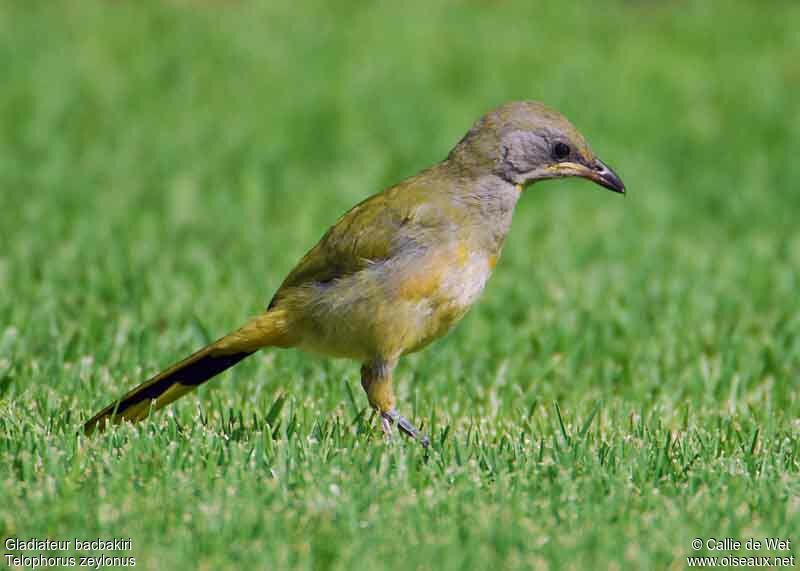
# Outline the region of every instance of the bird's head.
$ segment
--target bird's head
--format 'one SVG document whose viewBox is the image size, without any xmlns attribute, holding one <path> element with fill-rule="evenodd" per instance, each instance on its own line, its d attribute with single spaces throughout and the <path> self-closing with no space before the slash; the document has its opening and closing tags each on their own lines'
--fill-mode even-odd
<svg viewBox="0 0 800 571">
<path fill-rule="evenodd" d="M 510 183 L 523 187 L 539 180 L 568 177 L 579 177 L 588 179 L 606 188 L 619 193 L 625 193 L 625 186 L 617 174 L 594 154 L 584 138 L 564 116 L 540 103 L 532 101 L 510 102 L 489 112 L 478 121 L 450 153 L 449 159 L 457 163 L 463 169 L 484 171 L 489 170 Z"/>
</svg>

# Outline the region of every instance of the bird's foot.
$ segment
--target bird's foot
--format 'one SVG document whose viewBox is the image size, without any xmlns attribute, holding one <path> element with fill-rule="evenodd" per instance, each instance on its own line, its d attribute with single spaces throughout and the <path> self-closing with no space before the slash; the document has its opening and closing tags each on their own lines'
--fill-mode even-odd
<svg viewBox="0 0 800 571">
<path fill-rule="evenodd" d="M 395 410 L 386 411 L 381 413 L 381 418 L 382 428 L 385 434 L 391 435 L 392 431 L 392 424 L 396 423 L 401 432 L 418 441 L 426 449 L 429 445 L 429 439 L 424 435 L 407 419 Z"/>
</svg>

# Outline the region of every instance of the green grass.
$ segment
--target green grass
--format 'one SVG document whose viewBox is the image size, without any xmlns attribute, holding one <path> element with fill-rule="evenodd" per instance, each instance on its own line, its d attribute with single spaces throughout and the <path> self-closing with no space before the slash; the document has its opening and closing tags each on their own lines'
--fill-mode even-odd
<svg viewBox="0 0 800 571">
<path fill-rule="evenodd" d="M 419 2 L 389 4 L 292 2 L 291 9 L 253 2 L 19 2 L 0 3 L 0 454 L 0 535 L 24 538 L 131 538 L 138 568 L 495 569 L 684 568 L 693 538 L 783 537 L 800 544 L 800 229 L 800 4 L 794 2 L 614 1 L 594 10 L 589 3 Z M 424 424 L 434 443 L 429 453 L 408 441 L 383 442 L 358 385 L 358 365 L 275 350 L 249 360 L 147 422 L 88 439 L 74 435 L 82 420 L 144 378 L 260 311 L 293 264 L 343 211 L 360 200 L 442 158 L 478 115 L 498 103 L 519 98 L 543 99 L 569 116 L 630 187 L 625 200 L 583 182 L 561 181 L 534 186 L 522 198 L 502 261 L 481 302 L 450 336 L 402 362 L 399 372 L 400 409 Z"/>
</svg>

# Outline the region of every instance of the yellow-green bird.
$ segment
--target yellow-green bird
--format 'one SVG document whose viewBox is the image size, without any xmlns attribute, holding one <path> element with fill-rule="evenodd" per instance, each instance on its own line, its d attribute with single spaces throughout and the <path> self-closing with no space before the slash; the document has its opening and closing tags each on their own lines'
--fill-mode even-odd
<svg viewBox="0 0 800 571">
<path fill-rule="evenodd" d="M 447 333 L 476 301 L 496 265 L 512 221 L 513 211 L 523 190 L 536 181 L 565 177 L 583 177 L 621 194 L 626 187 L 614 171 L 596 157 L 584 138 L 564 116 L 538 102 L 523 101 L 504 104 L 479 119 L 441 162 L 361 202 L 341 217 L 286 277 L 265 312 L 234 331 L 141 384 L 96 414 L 83 426 L 87 435 L 110 421 L 140 420 L 156 409 L 162 408 L 260 349 L 268 347 L 297 348 L 334 357 L 345 357 L 361 362 L 361 382 L 370 405 L 380 414 L 384 431 L 389 435 L 395 422 L 402 431 L 427 446 L 428 441 L 397 409 L 391 376 L 401 356 L 419 350 Z"/>
</svg>

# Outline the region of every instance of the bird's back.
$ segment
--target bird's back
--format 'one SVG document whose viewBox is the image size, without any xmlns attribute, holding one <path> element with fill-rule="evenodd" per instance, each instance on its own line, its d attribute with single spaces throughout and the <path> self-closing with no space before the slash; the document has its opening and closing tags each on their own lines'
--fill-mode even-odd
<svg viewBox="0 0 800 571">
<path fill-rule="evenodd" d="M 475 210 L 472 199 L 447 186 L 459 184 L 450 172 L 430 169 L 367 199 L 347 212 L 303 258 L 282 284 L 269 307 L 287 308 L 298 320 L 297 330 L 302 331 L 300 346 L 313 351 L 365 360 L 378 356 L 397 356 L 420 348 L 445 333 L 460 319 L 482 290 L 495 265 L 501 243 L 493 249 L 481 237 L 481 213 Z"/>
</svg>

